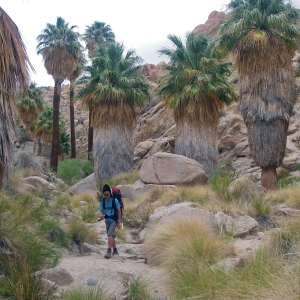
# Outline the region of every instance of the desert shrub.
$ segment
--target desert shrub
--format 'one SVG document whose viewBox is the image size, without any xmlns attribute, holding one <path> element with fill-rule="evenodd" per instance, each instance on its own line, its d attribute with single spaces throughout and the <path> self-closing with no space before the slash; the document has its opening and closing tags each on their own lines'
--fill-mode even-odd
<svg viewBox="0 0 300 300">
<path fill-rule="evenodd" d="M 82 220 L 80 218 L 74 217 L 69 220 L 67 232 L 68 235 L 71 240 L 76 243 L 81 253 L 83 253 L 83 247 L 84 243 L 88 240 L 95 240 L 97 239 L 97 235 L 93 232 L 93 229 L 89 226 Z"/>
<path fill-rule="evenodd" d="M 254 212 L 254 216 L 257 217 L 263 217 L 268 218 L 270 215 L 271 210 L 271 206 L 267 199 L 266 201 L 263 196 L 257 196 L 252 199 L 252 207 Z"/>
<path fill-rule="evenodd" d="M 82 220 L 88 223 L 95 223 L 97 218 L 96 219 L 96 215 L 95 215 L 98 210 L 99 204 L 97 201 L 93 201 L 95 202 L 90 203 L 82 208 L 81 210 L 81 214 Z"/>
<path fill-rule="evenodd" d="M 291 220 L 284 223 L 279 229 L 272 231 L 270 243 L 269 248 L 270 253 L 277 256 L 289 258 L 294 253 L 294 249 L 296 248 L 300 249 L 300 238 L 299 234 L 300 228 L 300 220 Z"/>
<path fill-rule="evenodd" d="M 74 184 L 80 180 L 84 178 L 93 173 L 93 167 L 92 162 L 88 160 L 84 160 L 77 158 L 74 159 L 69 159 L 62 161 L 61 160 L 58 164 L 57 177 L 63 180 L 66 184 L 70 185 Z"/>
<path fill-rule="evenodd" d="M 97 288 L 81 289 L 77 288 L 77 289 L 67 291 L 62 293 L 61 298 L 63 300 L 108 300 L 109 298 L 101 289 Z"/>
<path fill-rule="evenodd" d="M 225 168 L 221 166 L 222 167 L 217 167 L 210 175 L 209 179 L 209 183 L 211 188 L 218 196 L 222 201 L 231 201 L 231 196 L 228 192 L 228 188 L 230 184 L 235 178 L 230 171 L 226 170 Z"/>
<path fill-rule="evenodd" d="M 179 217 L 174 220 L 164 224 L 147 235 L 144 244 L 144 250 L 150 263 L 157 265 L 163 265 L 170 269 L 176 264 L 178 266 L 196 263 L 196 262 L 201 261 L 208 263 L 214 263 L 225 254 L 221 250 L 226 248 L 221 243 L 220 237 L 215 235 L 212 231 L 207 229 L 196 217 Z"/>
<path fill-rule="evenodd" d="M 295 185 L 287 187 L 274 191 L 270 191 L 266 194 L 266 198 L 268 198 L 272 204 L 282 204 L 284 203 L 289 207 L 297 209 L 300 209 L 300 201 L 299 197 L 300 191 L 300 186 L 296 186 Z"/>
<path fill-rule="evenodd" d="M 61 228 L 59 220 L 53 217 L 49 217 L 47 218 L 41 222 L 40 226 L 40 230 L 46 239 L 60 246 L 65 247 L 69 244 L 69 239 L 66 234 L 64 230 Z"/>
<path fill-rule="evenodd" d="M 58 262 L 61 256 L 59 249 L 51 242 L 45 238 L 44 232 L 40 227 L 47 217 L 48 214 L 46 202 L 28 195 L 18 195 L 14 197 L 8 197 L 1 194 L 0 199 L 0 249 L 1 253 L 0 260 L 0 272 L 4 275 L 0 281 L 0 298 L 9 299 L 47 299 L 48 295 L 44 290 L 39 278 L 31 275 L 42 269 L 54 267 Z"/>
<path fill-rule="evenodd" d="M 80 207 L 80 201 L 84 201 L 88 203 L 91 203 L 96 202 L 92 196 L 88 194 L 82 194 L 80 195 L 76 194 L 71 197 L 70 202 L 71 207 L 76 208 Z"/>
<path fill-rule="evenodd" d="M 146 280 L 141 277 L 136 277 L 136 278 L 129 280 L 124 279 L 122 282 L 124 287 L 125 288 L 127 292 L 126 299 L 131 300 L 149 300 L 154 299 L 156 298 L 152 297 Z"/>
</svg>

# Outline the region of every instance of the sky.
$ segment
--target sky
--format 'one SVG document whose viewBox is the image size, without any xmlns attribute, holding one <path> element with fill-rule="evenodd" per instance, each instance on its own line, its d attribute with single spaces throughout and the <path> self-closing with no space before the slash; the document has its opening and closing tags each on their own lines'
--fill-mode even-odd
<svg viewBox="0 0 300 300">
<path fill-rule="evenodd" d="M 77 31 L 82 34 L 85 30 L 86 26 L 90 26 L 95 21 L 99 21 L 104 22 L 110 26 L 116 37 L 116 41 L 124 43 L 127 49 L 131 48 L 136 50 L 137 55 L 141 56 L 145 63 L 157 64 L 167 58 L 159 56 L 158 49 L 171 46 L 167 38 L 167 34 L 174 34 L 184 39 L 186 33 L 191 31 L 200 24 L 205 23 L 210 13 L 215 10 L 220 11 L 225 11 L 225 6 L 230 0 L 187 0 L 181 1 L 177 0 L 111 0 L 107 1 L 99 0 L 53 0 L 49 1 L 41 0 L 0 0 L 0 5 L 17 25 L 22 35 L 31 62 L 37 74 L 32 74 L 31 80 L 35 82 L 40 86 L 54 86 L 54 81 L 52 76 L 47 74 L 42 60 L 42 56 L 36 54 L 36 49 L 37 43 L 36 38 L 46 26 L 47 23 L 56 24 L 57 17 L 63 17 L 70 26 L 74 25 L 78 26 Z M 300 0 L 294 0 L 293 4 L 300 9 Z"/>
</svg>

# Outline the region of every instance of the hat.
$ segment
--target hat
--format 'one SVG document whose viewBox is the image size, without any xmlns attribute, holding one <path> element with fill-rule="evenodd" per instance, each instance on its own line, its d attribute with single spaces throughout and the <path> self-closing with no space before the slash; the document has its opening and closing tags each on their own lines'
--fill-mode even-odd
<svg viewBox="0 0 300 300">
<path fill-rule="evenodd" d="M 111 194 L 112 194 L 112 193 L 111 189 L 109 185 L 105 184 L 102 189 L 102 191 L 103 193 L 107 191 Z"/>
</svg>

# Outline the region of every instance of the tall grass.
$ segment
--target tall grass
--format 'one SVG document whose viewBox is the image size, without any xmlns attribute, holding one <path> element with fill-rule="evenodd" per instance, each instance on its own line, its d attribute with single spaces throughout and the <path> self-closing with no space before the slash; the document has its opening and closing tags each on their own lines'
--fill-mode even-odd
<svg viewBox="0 0 300 300">
<path fill-rule="evenodd" d="M 46 289 L 41 280 L 38 276 L 33 276 L 34 272 L 47 268 L 54 267 L 58 262 L 61 256 L 57 243 L 50 242 L 45 233 L 55 228 L 54 223 L 48 224 L 46 231 L 44 225 L 47 221 L 47 217 L 49 213 L 47 209 L 47 203 L 41 199 L 37 199 L 32 196 L 26 195 L 20 195 L 13 197 L 6 197 L 3 193 L 0 198 L 0 272 L 4 275 L 0 281 L 0 299 L 26 299 L 48 299 L 52 291 Z"/>
<path fill-rule="evenodd" d="M 136 278 L 128 280 L 124 279 L 122 283 L 123 283 L 123 285 L 126 290 L 126 299 L 131 300 L 154 300 L 155 298 L 151 295 L 147 282 L 144 278 L 140 277 L 136 277 Z"/>
<path fill-rule="evenodd" d="M 235 178 L 235 176 L 233 176 L 231 172 L 222 167 L 217 167 L 211 174 L 209 178 L 209 184 L 211 188 L 218 196 L 221 200 L 226 202 L 231 201 L 231 196 L 229 192 L 228 193 L 228 188 L 230 184 Z"/>
<path fill-rule="evenodd" d="M 110 299 L 102 290 L 98 288 L 93 288 L 85 289 L 75 288 L 77 289 L 70 290 L 62 293 L 61 298 L 61 300 L 106 300 Z"/>
<path fill-rule="evenodd" d="M 147 235 L 144 244 L 144 250 L 147 256 L 149 263 L 156 265 L 161 265 L 167 267 L 178 266 L 195 263 L 201 261 L 208 263 L 213 263 L 226 254 L 223 249 L 227 249 L 221 242 L 220 237 L 215 235 L 212 231 L 207 229 L 196 217 L 187 217 L 183 216 L 160 226 Z"/>
</svg>

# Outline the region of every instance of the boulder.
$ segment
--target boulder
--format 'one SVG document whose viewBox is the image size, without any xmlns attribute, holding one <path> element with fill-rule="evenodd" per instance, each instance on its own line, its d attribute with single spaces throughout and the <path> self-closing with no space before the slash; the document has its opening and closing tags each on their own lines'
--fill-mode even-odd
<svg viewBox="0 0 300 300">
<path fill-rule="evenodd" d="M 86 194 L 88 193 L 94 196 L 96 195 L 99 190 L 97 187 L 95 178 L 94 173 L 85 178 L 74 185 L 69 189 L 69 192 L 73 194 Z"/>
<path fill-rule="evenodd" d="M 141 181 L 141 180 L 137 180 L 133 185 L 126 184 L 128 185 L 119 185 L 117 186 L 121 191 L 123 197 L 129 200 L 134 200 L 143 195 L 147 193 L 148 193 L 155 188 L 162 189 L 170 189 L 175 190 L 178 188 L 174 185 L 166 185 L 146 184 Z"/>
<path fill-rule="evenodd" d="M 157 226 L 163 225 L 171 220 L 182 217 L 182 216 L 189 217 L 195 217 L 199 219 L 203 224 L 206 228 L 216 232 L 218 228 L 218 225 L 215 217 L 213 213 L 203 210 L 199 208 L 195 208 L 195 203 L 189 202 L 181 202 L 183 203 L 178 203 L 168 206 L 163 206 L 158 208 L 154 210 L 153 214 L 149 218 L 149 223 L 158 221 Z"/>
<path fill-rule="evenodd" d="M 59 285 L 67 285 L 71 284 L 74 280 L 74 279 L 69 272 L 68 272 L 64 269 L 60 267 L 56 267 L 54 268 L 41 271 L 42 277 L 55 283 Z"/>
<path fill-rule="evenodd" d="M 155 153 L 143 161 L 143 163 L 139 172 L 140 179 L 145 183 L 150 184 L 157 184 L 176 185 L 180 184 L 184 185 L 195 184 L 206 184 L 208 179 L 208 178 L 202 166 L 198 162 L 194 160 L 181 155 L 179 155 L 163 152 Z"/>
<path fill-rule="evenodd" d="M 231 183 L 228 188 L 228 192 L 234 199 L 235 200 L 242 203 L 249 203 L 252 199 L 254 196 L 263 195 L 267 192 L 266 191 L 261 185 L 258 185 L 254 183 L 250 180 L 246 178 L 238 178 Z"/>
<path fill-rule="evenodd" d="M 24 178 L 23 181 L 28 184 L 32 185 L 37 188 L 47 188 L 51 190 L 56 190 L 57 188 L 56 186 L 51 183 L 50 183 L 46 180 L 40 177 L 36 176 L 31 176 Z"/>
<path fill-rule="evenodd" d="M 234 217 L 229 216 L 222 212 L 218 212 L 215 216 L 218 226 L 222 233 L 223 229 L 224 230 L 232 233 L 234 237 L 242 237 L 251 234 L 257 233 L 259 229 L 259 223 L 253 218 L 249 216 L 241 216 L 237 218 L 232 218 Z"/>
</svg>

